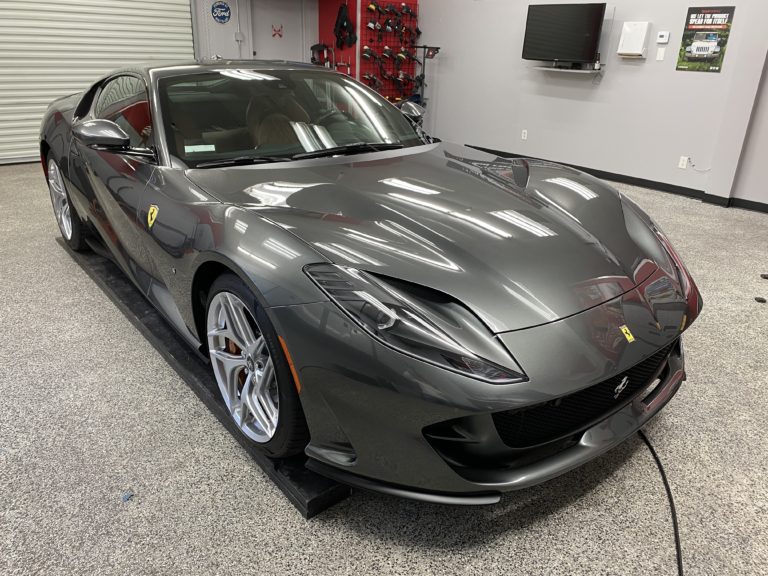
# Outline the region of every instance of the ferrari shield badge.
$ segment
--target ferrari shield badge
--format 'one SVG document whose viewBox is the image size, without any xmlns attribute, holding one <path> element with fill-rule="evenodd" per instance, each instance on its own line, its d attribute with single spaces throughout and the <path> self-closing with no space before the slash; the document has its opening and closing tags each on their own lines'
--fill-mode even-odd
<svg viewBox="0 0 768 576">
<path fill-rule="evenodd" d="M 147 214 L 147 223 L 150 230 L 153 226 L 155 221 L 159 210 L 157 206 L 158 205 L 150 205 Z"/>
<path fill-rule="evenodd" d="M 634 342 L 635 339 L 629 328 L 625 325 L 621 325 L 619 328 L 628 342 L 630 343 Z"/>
</svg>

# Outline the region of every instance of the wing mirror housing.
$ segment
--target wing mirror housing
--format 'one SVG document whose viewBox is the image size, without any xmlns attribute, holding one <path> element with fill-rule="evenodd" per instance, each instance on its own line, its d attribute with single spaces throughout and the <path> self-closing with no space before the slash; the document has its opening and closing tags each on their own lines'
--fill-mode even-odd
<svg viewBox="0 0 768 576">
<path fill-rule="evenodd" d="M 72 128 L 72 132 L 76 140 L 83 145 L 96 150 L 113 152 L 122 154 L 145 157 L 155 159 L 155 152 L 150 148 L 136 148 L 130 146 L 130 138 L 122 128 L 114 122 L 104 119 L 92 119 L 77 123 Z"/>
<path fill-rule="evenodd" d="M 128 148 L 130 143 L 130 139 L 127 133 L 114 122 L 103 119 L 85 120 L 73 126 L 72 131 L 75 138 L 83 145 L 95 149 L 120 151 Z"/>
<path fill-rule="evenodd" d="M 424 118 L 426 112 L 425 108 L 411 101 L 406 101 L 397 105 L 402 114 L 409 120 L 416 130 L 416 131 L 425 143 L 434 143 L 441 142 L 440 139 L 429 135 L 424 131 L 422 126 Z"/>
<path fill-rule="evenodd" d="M 421 125 L 426 111 L 422 106 L 410 101 L 405 101 L 400 106 L 400 112 L 413 123 L 417 125 Z"/>
</svg>

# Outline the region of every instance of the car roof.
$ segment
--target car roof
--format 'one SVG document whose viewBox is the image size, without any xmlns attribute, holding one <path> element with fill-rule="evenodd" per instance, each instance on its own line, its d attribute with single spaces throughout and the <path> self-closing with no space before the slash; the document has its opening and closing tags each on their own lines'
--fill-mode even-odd
<svg viewBox="0 0 768 576">
<path fill-rule="evenodd" d="M 159 78 L 187 75 L 209 71 L 225 69 L 246 69 L 263 71 L 292 70 L 298 69 L 336 74 L 342 74 L 334 70 L 316 65 L 300 62 L 296 62 L 285 60 L 239 60 L 210 59 L 206 60 L 172 61 L 163 61 L 149 62 L 121 68 L 113 70 L 101 77 L 95 84 L 101 84 L 108 78 L 118 75 L 129 73 L 145 77 L 148 84 Z"/>
<path fill-rule="evenodd" d="M 293 70 L 298 69 L 315 70 L 329 72 L 336 72 L 330 69 L 306 63 L 283 60 L 241 60 L 207 59 L 205 60 L 173 61 L 166 61 L 150 62 L 113 71 L 110 75 L 128 72 L 138 73 L 148 77 L 157 78 L 205 72 L 210 70 L 231 69 L 272 70 Z"/>
</svg>

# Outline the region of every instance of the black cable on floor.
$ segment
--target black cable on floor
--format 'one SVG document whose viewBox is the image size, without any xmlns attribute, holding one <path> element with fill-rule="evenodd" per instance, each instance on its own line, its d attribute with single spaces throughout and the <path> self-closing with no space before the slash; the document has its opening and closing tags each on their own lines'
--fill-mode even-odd
<svg viewBox="0 0 768 576">
<path fill-rule="evenodd" d="M 642 430 L 638 430 L 638 434 L 650 451 L 660 473 L 668 499 L 671 513 L 675 543 L 677 559 L 678 576 L 683 576 L 683 566 L 681 545 L 677 515 L 673 497 L 664 468 L 654 448 L 645 434 Z"/>
</svg>

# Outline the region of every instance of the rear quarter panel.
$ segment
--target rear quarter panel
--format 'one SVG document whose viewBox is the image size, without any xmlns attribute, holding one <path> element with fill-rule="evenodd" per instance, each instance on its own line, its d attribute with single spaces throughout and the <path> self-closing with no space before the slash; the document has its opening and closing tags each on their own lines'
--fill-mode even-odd
<svg viewBox="0 0 768 576">
<path fill-rule="evenodd" d="M 88 215 L 87 200 L 81 193 L 77 178 L 73 177 L 70 164 L 70 156 L 72 137 L 72 127 L 74 115 L 84 97 L 93 91 L 89 90 L 59 98 L 51 103 L 45 113 L 41 124 L 40 141 L 41 162 L 46 178 L 47 172 L 46 157 L 50 154 L 58 164 L 71 200 L 77 213 L 82 216 Z"/>
<path fill-rule="evenodd" d="M 52 151 L 58 162 L 67 155 L 71 138 L 71 130 L 73 113 L 83 94 L 77 93 L 57 99 L 50 104 L 43 117 L 40 134 L 41 148 L 41 161 L 44 160 L 43 156 L 48 150 Z M 62 170 L 66 170 L 66 163 L 62 163 Z"/>
</svg>

